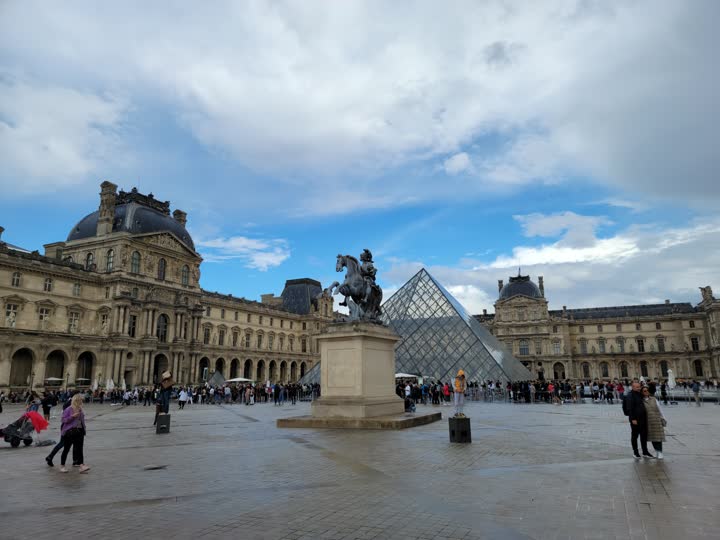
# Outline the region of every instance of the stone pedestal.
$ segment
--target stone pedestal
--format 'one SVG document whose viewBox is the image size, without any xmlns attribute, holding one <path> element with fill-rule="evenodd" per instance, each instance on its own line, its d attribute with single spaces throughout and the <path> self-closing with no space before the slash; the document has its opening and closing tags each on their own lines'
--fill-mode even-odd
<svg viewBox="0 0 720 540">
<path fill-rule="evenodd" d="M 369 323 L 336 323 L 328 326 L 325 333 L 318 337 L 321 359 L 321 397 L 312 403 L 311 409 L 313 418 L 343 417 L 350 418 L 366 418 L 399 414 L 404 414 L 404 401 L 395 394 L 394 380 L 395 368 L 394 346 L 401 338 L 387 327 Z"/>
<path fill-rule="evenodd" d="M 407 414 L 404 410 L 404 401 L 395 394 L 395 345 L 401 338 L 387 327 L 374 323 L 335 323 L 328 326 L 325 333 L 317 337 L 320 349 L 321 397 L 311 404 L 311 416 L 278 419 L 277 427 L 381 429 L 400 429 L 429 423 L 440 419 L 441 413 L 417 414 Z"/>
</svg>

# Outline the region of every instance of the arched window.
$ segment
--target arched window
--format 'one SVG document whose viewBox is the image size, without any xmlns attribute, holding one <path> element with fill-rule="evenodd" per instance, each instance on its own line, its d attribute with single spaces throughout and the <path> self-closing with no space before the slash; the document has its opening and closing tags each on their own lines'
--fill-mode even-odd
<svg viewBox="0 0 720 540">
<path fill-rule="evenodd" d="M 21 273 L 19 272 L 14 272 L 12 275 L 12 279 L 11 283 L 12 287 L 20 287 L 21 279 Z"/>
<path fill-rule="evenodd" d="M 529 341 L 527 340 L 520 340 L 519 345 L 519 354 L 522 355 L 529 355 Z"/>
<path fill-rule="evenodd" d="M 106 259 L 106 271 L 110 273 L 113 269 L 114 263 L 114 250 L 110 248 L 107 252 Z"/>
<path fill-rule="evenodd" d="M 166 342 L 168 333 L 168 326 L 169 322 L 168 318 L 165 314 L 161 314 L 158 318 L 157 325 L 157 332 L 156 336 L 160 342 Z"/>
<path fill-rule="evenodd" d="M 86 258 L 86 262 L 85 266 L 86 270 L 91 270 L 94 264 L 94 255 L 92 252 L 87 254 Z"/>
<path fill-rule="evenodd" d="M 182 267 L 181 276 L 181 284 L 187 286 L 189 283 L 189 268 L 186 264 Z"/>
<path fill-rule="evenodd" d="M 648 377 L 648 365 L 646 361 L 642 361 L 641 360 L 640 365 L 641 376 L 646 377 Z"/>
<path fill-rule="evenodd" d="M 702 361 L 698 359 L 694 361 L 694 366 L 695 376 L 698 377 L 704 377 Z"/>
<path fill-rule="evenodd" d="M 166 264 L 167 264 L 164 258 L 161 258 L 158 263 L 158 279 L 161 280 L 165 280 L 166 270 Z"/>
<path fill-rule="evenodd" d="M 141 259 L 140 253 L 136 251 L 135 250 L 132 254 L 131 259 L 131 273 L 140 273 L 140 269 Z"/>
</svg>

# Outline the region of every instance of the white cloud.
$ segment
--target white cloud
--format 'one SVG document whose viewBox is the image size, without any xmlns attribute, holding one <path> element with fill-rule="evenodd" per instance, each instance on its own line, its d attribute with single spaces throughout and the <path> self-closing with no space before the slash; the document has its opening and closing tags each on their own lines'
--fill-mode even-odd
<svg viewBox="0 0 720 540">
<path fill-rule="evenodd" d="M 287 241 L 283 239 L 262 240 L 249 238 L 244 236 L 234 236 L 230 237 L 220 237 L 195 241 L 201 249 L 201 254 L 206 262 L 222 262 L 235 259 L 239 259 L 249 268 L 257 269 L 261 271 L 266 271 L 270 268 L 278 266 L 290 257 L 290 252 Z"/>
<path fill-rule="evenodd" d="M 693 203 L 709 202 L 720 193 L 716 176 L 720 161 L 714 138 L 719 110 L 720 74 L 713 66 L 720 3 L 651 0 L 594 2 L 559 0 L 529 3 L 518 10 L 505 2 L 401 3 L 373 2 L 293 3 L 220 1 L 200 8 L 190 4 L 172 9 L 148 3 L 122 2 L 99 10 L 83 2 L 55 6 L 28 1 L 5 4 L 0 22 L 0 48 L 7 73 L 32 73 L 36 105 L 47 114 L 27 117 L 2 139 L 22 176 L 44 176 L 57 165 L 68 183 L 92 169 L 97 146 L 106 147 L 105 127 L 116 125 L 119 110 L 112 100 L 88 97 L 116 90 L 136 104 L 153 102 L 171 113 L 198 141 L 245 166 L 273 175 L 307 212 L 326 209 L 315 201 L 350 191 L 368 208 L 405 201 L 409 191 L 427 200 L 477 194 L 499 186 L 564 181 L 571 174 L 584 174 L 620 190 Z M 378 179 L 398 166 L 442 165 L 447 155 L 450 175 L 464 164 L 472 164 L 476 179 L 449 186 L 427 174 L 398 175 L 393 183 Z M 507 143 L 498 153 L 473 143 L 483 135 Z M 235 188 L 249 194 L 277 191 L 276 182 Z M 37 159 L 44 147 L 52 148 L 50 166 Z M 21 98 L 12 95 L 9 108 L 15 109 Z M 68 90 L 44 93 L 44 87 Z"/>
<path fill-rule="evenodd" d="M 447 174 L 454 175 L 470 170 L 472 167 L 470 159 L 467 153 L 463 152 L 455 154 L 446 160 L 443 165 L 444 169 Z"/>
</svg>

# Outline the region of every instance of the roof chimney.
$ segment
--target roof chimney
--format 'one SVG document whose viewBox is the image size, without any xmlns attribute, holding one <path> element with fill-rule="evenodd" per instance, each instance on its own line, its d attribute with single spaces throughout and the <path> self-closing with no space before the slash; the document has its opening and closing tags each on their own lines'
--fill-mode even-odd
<svg viewBox="0 0 720 540">
<path fill-rule="evenodd" d="M 543 276 L 538 276 L 539 289 L 542 297 L 544 297 L 544 281 Z"/>
<path fill-rule="evenodd" d="M 105 180 L 101 185 L 99 216 L 96 231 L 96 236 L 103 236 L 111 233 L 113 228 L 113 224 L 115 212 L 116 200 L 116 196 L 117 185 Z"/>
<path fill-rule="evenodd" d="M 500 292 L 502 290 L 503 286 L 503 280 L 498 280 L 498 291 Z"/>
<path fill-rule="evenodd" d="M 483 309 L 483 315 L 487 315 L 487 309 Z"/>
<path fill-rule="evenodd" d="M 665 303 L 666 305 L 670 304 L 670 300 L 669 299 L 665 299 Z"/>
<path fill-rule="evenodd" d="M 173 211 L 173 218 L 184 227 L 186 225 L 187 219 L 187 213 L 181 210 L 177 209 Z"/>
</svg>

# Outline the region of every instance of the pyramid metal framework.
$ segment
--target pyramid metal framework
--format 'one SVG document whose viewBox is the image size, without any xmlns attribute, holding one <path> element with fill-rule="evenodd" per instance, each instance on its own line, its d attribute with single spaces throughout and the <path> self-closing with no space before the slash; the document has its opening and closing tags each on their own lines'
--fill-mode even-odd
<svg viewBox="0 0 720 540">
<path fill-rule="evenodd" d="M 382 320 L 403 338 L 396 348 L 396 371 L 430 377 L 438 381 L 448 381 L 455 377 L 458 369 L 463 369 L 469 381 L 493 380 L 502 382 L 528 380 L 532 378 L 531 373 L 485 328 L 434 278 L 426 270 L 422 269 L 383 304 Z M 301 382 L 308 383 L 319 382 L 319 363 L 307 373 Z"/>
<path fill-rule="evenodd" d="M 531 374 L 482 324 L 469 314 L 459 302 L 433 277 L 424 269 L 422 269 L 383 304 L 383 319 L 403 338 L 396 348 L 396 368 L 397 372 L 412 373 L 445 381 L 454 377 L 459 369 L 463 369 L 469 381 L 493 380 L 502 382 L 528 380 L 532 378 Z"/>
</svg>

